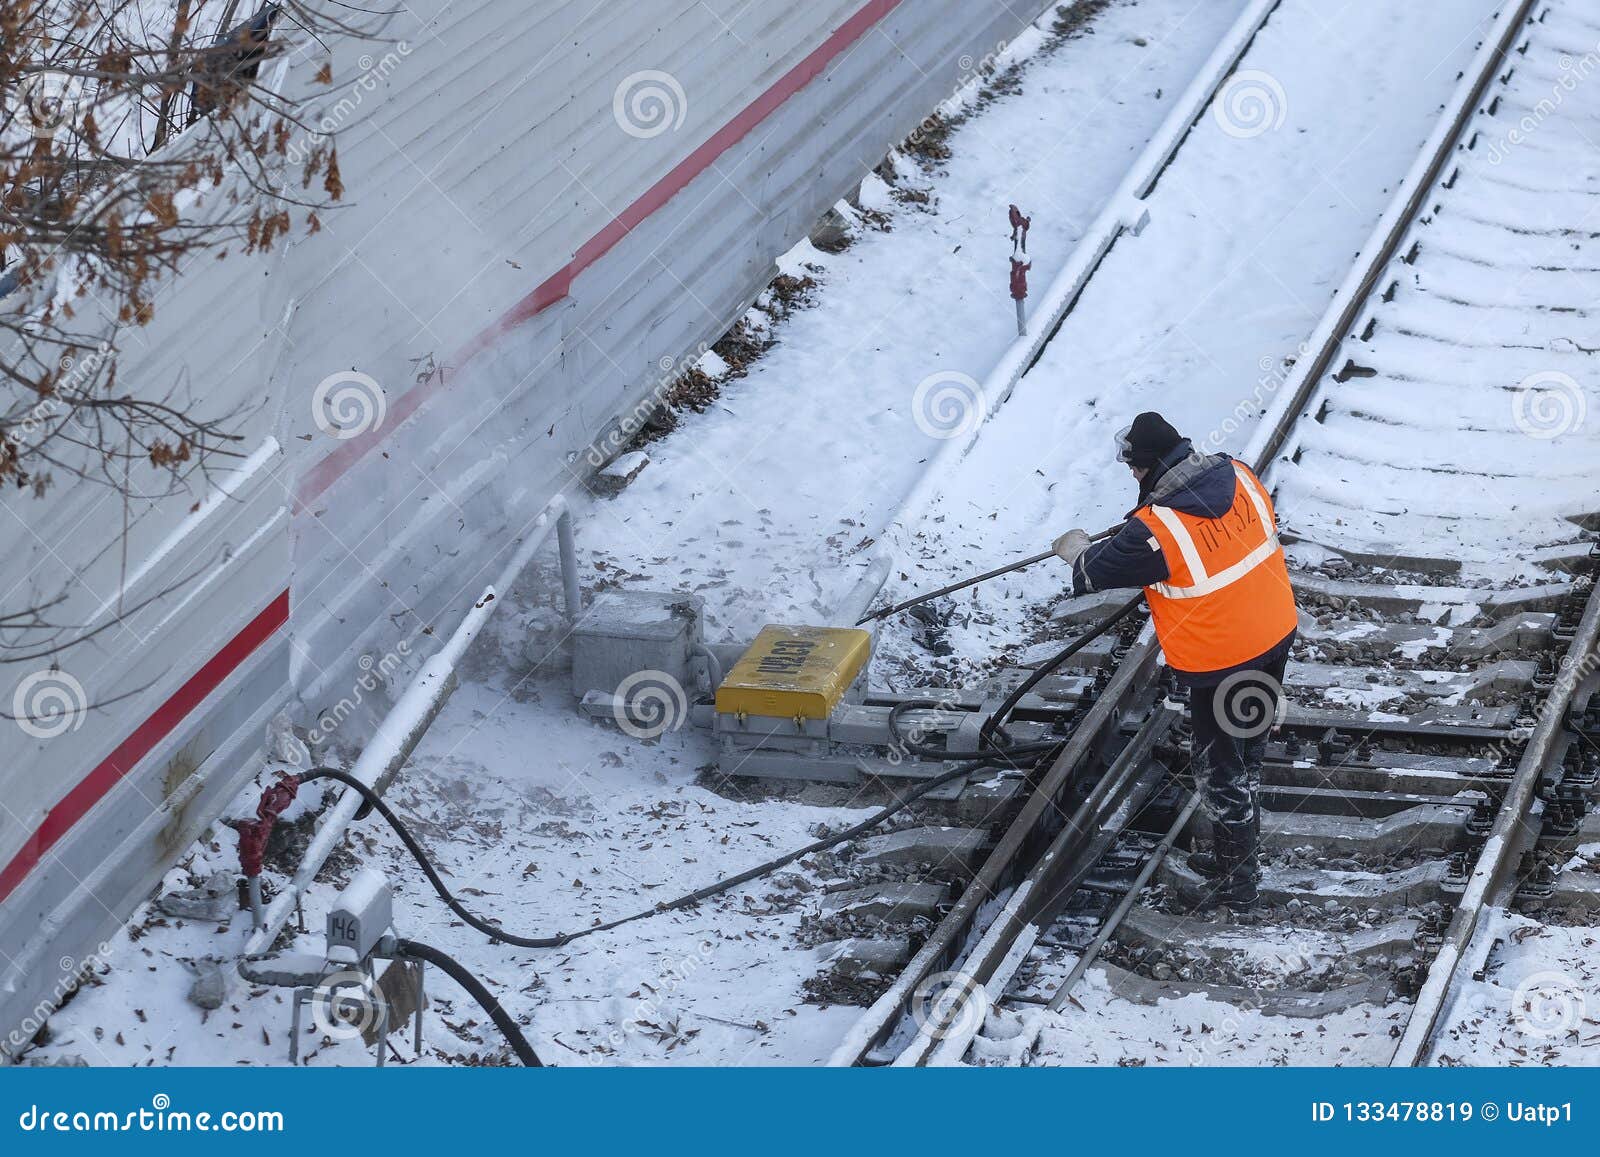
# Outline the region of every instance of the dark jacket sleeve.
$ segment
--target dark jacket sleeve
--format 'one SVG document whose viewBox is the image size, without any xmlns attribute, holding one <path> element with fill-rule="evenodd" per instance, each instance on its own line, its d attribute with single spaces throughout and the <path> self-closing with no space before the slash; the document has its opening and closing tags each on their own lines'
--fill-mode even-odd
<svg viewBox="0 0 1600 1157">
<path fill-rule="evenodd" d="M 1139 519 L 1131 518 L 1117 534 L 1108 539 L 1090 546 L 1073 566 L 1073 588 L 1076 595 L 1107 589 L 1143 587 L 1166 581 L 1170 575 L 1169 567 L 1156 539 Z"/>
</svg>

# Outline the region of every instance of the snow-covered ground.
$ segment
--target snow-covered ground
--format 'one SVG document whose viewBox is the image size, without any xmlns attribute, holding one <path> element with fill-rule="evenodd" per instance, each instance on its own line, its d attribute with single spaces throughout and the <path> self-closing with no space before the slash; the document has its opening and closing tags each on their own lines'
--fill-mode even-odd
<svg viewBox="0 0 1600 1157">
<path fill-rule="evenodd" d="M 765 622 L 821 620 L 843 598 L 943 443 L 917 414 L 918 385 L 943 372 L 982 379 L 1014 337 L 1005 287 L 1008 203 L 1032 213 L 1033 285 L 1046 285 L 1243 1 L 1122 0 L 1097 17 L 1090 33 L 1043 52 L 1043 34 L 1016 49 L 1038 51 L 1015 88 L 974 113 L 949 139 L 954 156 L 930 172 L 901 157 L 895 188 L 869 180 L 863 207 L 883 215 L 838 255 L 801 247 L 785 269 L 814 278 L 811 303 L 776 323 L 776 342 L 706 410 L 648 448 L 652 461 L 624 492 L 580 511 L 579 542 L 592 583 L 699 592 L 713 638 L 744 639 Z M 927 519 L 892 535 L 912 547 L 892 571 L 891 593 L 923 588 L 1041 547 L 1066 526 L 1110 523 L 1132 499 L 1124 472 L 1109 459 L 1110 434 L 1142 408 L 1161 408 L 1192 433 L 1238 448 L 1250 423 L 1221 427 L 1308 335 L 1470 57 L 1494 5 L 1478 0 L 1400 6 L 1357 0 L 1331 12 L 1309 0 L 1285 0 L 1241 64 L 1266 101 L 1266 122 L 1204 116 L 1152 196 L 1150 227 L 1118 243 L 1056 339 L 949 477 Z M 535 668 L 554 613 L 545 587 L 514 596 L 471 658 L 471 671 L 391 793 L 467 904 L 531 935 L 574 929 L 670 897 L 806 841 L 816 823 L 843 824 L 867 813 L 836 789 L 810 789 L 790 798 L 738 803 L 696 784 L 710 746 L 688 729 L 645 744 L 578 716 L 557 659 Z M 817 903 L 819 865 L 806 863 L 700 906 L 538 953 L 493 946 L 449 917 L 380 821 L 359 824 L 336 873 L 366 861 L 387 870 L 398 891 L 397 928 L 457 955 L 487 979 L 510 1012 L 530 1017 L 533 1043 L 554 1063 L 816 1063 L 829 1053 L 857 1010 L 805 1004 L 801 984 L 825 965 L 794 934 Z M 285 991 L 230 984 L 221 1008 L 204 1015 L 188 1002 L 189 962 L 223 952 L 233 936 L 142 911 L 110 950 L 107 969 L 55 1019 L 43 1057 L 80 1056 L 94 1064 L 282 1064 L 290 1009 Z M 1111 998 L 1090 975 L 1082 1001 L 1041 1037 L 1041 1053 L 1064 1063 L 1108 1063 L 1198 1034 L 1213 1012 L 1196 999 L 1146 1010 Z M 1026 611 L 1059 592 L 1060 574 L 1047 565 L 963 597 L 951 632 L 957 668 L 978 666 L 1017 642 Z M 497 1034 L 451 984 L 434 979 L 427 1064 L 497 1053 Z M 363 1064 L 359 1042 L 325 1042 L 319 1030 L 302 1042 L 312 1064 Z M 879 677 L 928 658 L 892 626 Z M 225 829 L 189 868 L 198 878 L 231 862 L 233 834 Z M 314 929 L 332 887 L 319 887 L 307 912 Z M 1375 1036 L 1387 1034 L 1386 1012 L 1365 1012 Z"/>
<path fill-rule="evenodd" d="M 1383 1065 L 1395 1049 L 1391 1029 L 1403 1028 L 1409 1006 L 1376 1007 L 1364 1004 L 1314 1020 L 1267 1015 L 1192 993 L 1151 1007 L 1122 999 L 1109 992 L 1103 971 L 1091 969 L 1072 993 L 1077 1004 L 1058 1015 L 1043 1012 L 1003 1013 L 999 1024 L 987 1024 L 978 1063 L 1023 1063 L 1006 1049 L 1008 1031 L 1018 1042 L 1030 1041 L 1033 1050 L 1024 1063 L 1042 1066 L 1135 1064 L 1158 1066 Z M 1032 1036 L 1028 1018 L 1040 1019 L 1036 1041 Z"/>
<path fill-rule="evenodd" d="M 1245 5 L 1240 1 L 1142 0 L 1111 5 L 1078 37 L 1028 70 L 1019 88 L 963 124 L 952 142 L 954 156 L 931 178 L 901 157 L 902 188 L 930 197 L 926 207 L 902 202 L 879 179 L 866 182 L 863 207 L 888 214 L 885 230 L 868 230 L 845 252 L 830 255 L 804 244 L 783 261 L 785 271 L 817 280 L 816 305 L 788 316 L 773 347 L 704 414 L 688 417 L 674 437 L 648 447 L 653 461 L 623 495 L 588 511 L 580 543 L 598 564 L 625 569 L 633 585 L 693 590 L 706 595 L 709 636 L 746 639 L 767 622 L 824 620 L 857 580 L 878 534 L 893 520 L 944 441 L 927 380 L 951 372 L 980 380 L 1016 338 L 1013 304 L 1008 294 L 1009 204 L 1030 215 L 1031 286 L 1046 287 L 1211 49 Z M 1039 46 L 1038 33 L 1019 39 L 1013 54 Z M 756 310 L 750 322 L 764 330 L 770 319 Z"/>
<path fill-rule="evenodd" d="M 1592 1066 L 1600 1064 L 1600 931 L 1592 926 L 1543 923 L 1515 914 L 1495 913 L 1489 931 L 1495 947 L 1482 979 L 1468 979 L 1452 1010 L 1452 1018 L 1438 1033 L 1430 1061 L 1442 1065 L 1476 1064 L 1522 1066 Z M 1586 848 L 1592 859 L 1600 847 Z"/>
</svg>

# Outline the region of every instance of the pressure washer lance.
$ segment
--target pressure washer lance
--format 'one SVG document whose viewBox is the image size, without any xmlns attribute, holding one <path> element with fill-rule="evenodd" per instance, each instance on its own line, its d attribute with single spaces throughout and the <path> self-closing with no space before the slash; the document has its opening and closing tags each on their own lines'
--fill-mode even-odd
<svg viewBox="0 0 1600 1157">
<path fill-rule="evenodd" d="M 1055 556 L 1053 548 L 1021 560 L 915 597 L 864 616 L 856 622 L 857 626 L 884 618 L 901 611 L 1002 575 L 1017 571 Z M 1097 542 L 1112 536 L 1126 524 L 1120 523 L 1091 536 L 1090 541 Z"/>
</svg>

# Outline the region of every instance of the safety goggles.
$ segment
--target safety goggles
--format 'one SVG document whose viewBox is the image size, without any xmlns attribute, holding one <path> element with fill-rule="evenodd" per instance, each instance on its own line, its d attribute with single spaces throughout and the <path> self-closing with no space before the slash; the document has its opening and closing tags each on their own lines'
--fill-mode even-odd
<svg viewBox="0 0 1600 1157">
<path fill-rule="evenodd" d="M 1131 424 L 1122 428 L 1115 436 L 1117 452 L 1117 461 L 1124 464 L 1131 464 L 1131 457 L 1133 449 L 1131 441 Z"/>
</svg>

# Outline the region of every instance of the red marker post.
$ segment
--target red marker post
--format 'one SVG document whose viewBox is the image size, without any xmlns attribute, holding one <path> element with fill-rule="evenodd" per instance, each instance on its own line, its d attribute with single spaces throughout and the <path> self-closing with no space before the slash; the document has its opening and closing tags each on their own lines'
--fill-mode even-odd
<svg viewBox="0 0 1600 1157">
<path fill-rule="evenodd" d="M 1015 303 L 1018 336 L 1026 336 L 1025 300 L 1027 295 L 1027 273 L 1031 266 L 1031 261 L 1025 261 L 1027 236 L 1031 218 L 1024 216 L 1015 204 L 1009 206 L 1009 217 L 1013 249 L 1011 259 L 1010 294 Z"/>
</svg>

